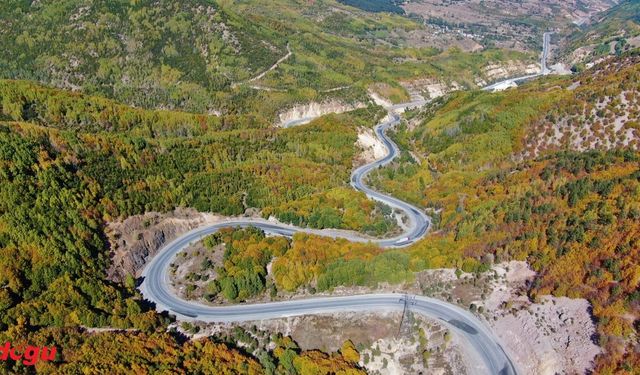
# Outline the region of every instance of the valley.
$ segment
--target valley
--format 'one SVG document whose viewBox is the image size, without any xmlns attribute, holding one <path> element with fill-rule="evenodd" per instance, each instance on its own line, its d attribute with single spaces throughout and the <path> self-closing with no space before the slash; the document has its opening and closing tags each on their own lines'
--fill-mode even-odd
<svg viewBox="0 0 640 375">
<path fill-rule="evenodd" d="M 0 162 L 0 338 L 13 345 L 57 348 L 55 359 L 29 364 L 9 359 L 0 361 L 1 373 L 352 374 L 556 374 L 560 373 L 633 374 L 640 364 L 637 348 L 640 316 L 640 129 L 640 87 L 639 16 L 638 1 L 397 1 L 199 0 L 195 2 L 70 0 L 56 2 L 8 0 L 0 10 Z"/>
</svg>

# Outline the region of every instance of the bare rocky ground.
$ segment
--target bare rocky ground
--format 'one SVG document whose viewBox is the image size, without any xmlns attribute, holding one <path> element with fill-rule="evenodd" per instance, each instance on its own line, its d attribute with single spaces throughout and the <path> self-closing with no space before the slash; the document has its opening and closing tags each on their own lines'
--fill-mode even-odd
<svg viewBox="0 0 640 375">
<path fill-rule="evenodd" d="M 206 285 L 217 277 L 216 267 L 221 265 L 223 261 L 224 251 L 224 245 L 215 246 L 212 250 L 208 248 L 200 241 L 179 254 L 177 258 L 172 264 L 170 275 L 174 292 L 179 296 L 186 299 L 203 299 L 206 291 Z"/>
<path fill-rule="evenodd" d="M 511 77 L 522 75 L 535 74 L 540 71 L 541 67 L 538 63 L 532 64 L 525 64 L 520 61 L 508 61 L 506 62 L 489 64 L 483 68 L 481 77 L 477 77 L 475 82 L 478 87 L 483 87 L 490 83 Z"/>
<path fill-rule="evenodd" d="M 412 80 L 400 82 L 400 83 L 410 95 L 412 101 L 431 99 L 435 99 L 451 92 L 463 89 L 464 87 L 454 81 L 447 83 L 431 78 L 420 78 Z"/>
<path fill-rule="evenodd" d="M 503 346 L 518 365 L 522 374 L 563 374 L 586 373 L 591 368 L 594 357 L 600 353 L 600 348 L 594 343 L 595 327 L 590 311 L 590 304 L 585 299 L 571 299 L 563 297 L 544 296 L 535 302 L 529 300 L 525 292 L 528 283 L 532 281 L 535 274 L 526 263 L 513 261 L 496 265 L 488 272 L 479 276 L 463 273 L 458 277 L 453 270 L 437 270 L 421 272 L 416 279 L 424 294 L 447 300 L 469 308 L 485 318 L 502 341 Z"/>
<path fill-rule="evenodd" d="M 169 213 L 152 212 L 142 215 L 137 215 L 130 217 L 123 221 L 117 221 L 109 223 L 106 231 L 111 249 L 111 266 L 108 271 L 108 278 L 115 281 L 121 281 L 128 275 L 139 276 L 147 261 L 153 257 L 162 246 L 184 233 L 203 225 L 217 223 L 230 218 L 208 213 L 200 213 L 193 209 L 179 208 Z M 255 212 L 248 211 L 246 216 L 253 217 L 258 217 Z"/>
<path fill-rule="evenodd" d="M 474 81 L 475 87 L 467 87 L 455 81 L 447 82 L 427 77 L 399 82 L 409 94 L 412 101 L 423 100 L 432 100 L 443 96 L 455 91 L 472 88 L 483 87 L 491 83 L 512 77 L 538 73 L 542 67 L 537 63 L 528 63 L 513 60 L 511 61 L 498 62 L 490 63 L 482 68 L 481 72 L 474 77 Z"/>
<path fill-rule="evenodd" d="M 370 97 L 375 104 L 383 107 L 386 108 L 393 106 L 393 102 L 390 101 L 387 97 L 382 94 L 377 92 L 372 88 L 368 89 L 368 93 Z"/>
<path fill-rule="evenodd" d="M 339 350 L 343 343 L 348 340 L 352 341 L 361 355 L 360 365 L 372 374 L 465 374 L 470 373 L 465 366 L 458 339 L 455 335 L 434 321 L 426 320 L 419 317 L 412 317 L 401 325 L 402 312 L 390 312 L 374 313 L 349 313 L 296 317 L 238 324 L 202 324 L 196 329 L 189 332 L 182 327 L 178 326 L 183 333 L 194 338 L 205 337 L 212 335 L 222 336 L 238 327 L 250 332 L 277 332 L 293 338 L 302 350 L 318 349 L 328 353 Z"/>
<path fill-rule="evenodd" d="M 491 325 L 506 345 L 523 372 L 531 374 L 585 373 L 591 368 L 594 357 L 600 353 L 600 348 L 594 343 L 595 326 L 590 313 L 590 304 L 585 299 L 571 299 L 564 297 L 545 296 L 535 303 L 530 301 L 526 296 L 518 296 L 517 290 L 532 280 L 535 274 L 522 262 L 514 262 L 495 268 L 495 272 L 504 280 L 499 282 L 485 301 L 478 301 L 478 306 L 484 306 Z"/>
<path fill-rule="evenodd" d="M 358 134 L 358 139 L 356 143 L 356 146 L 363 150 L 360 154 L 354 161 L 354 165 L 358 166 L 370 163 L 385 156 L 387 152 L 387 150 L 383 143 L 379 140 L 372 129 L 368 128 L 360 128 Z"/>
<path fill-rule="evenodd" d="M 285 111 L 278 114 L 278 121 L 277 126 L 283 126 L 288 123 L 302 119 L 307 119 L 311 120 L 324 115 L 335 113 L 337 114 L 347 112 L 366 107 L 366 104 L 360 102 L 348 104 L 337 100 L 330 100 L 321 103 L 313 102 L 294 106 Z"/>
<path fill-rule="evenodd" d="M 512 61 L 492 62 L 483 67 L 479 73 L 473 77 L 473 84 L 468 85 L 459 83 L 455 81 L 450 81 L 435 79 L 432 77 L 422 77 L 399 82 L 399 83 L 408 94 L 411 101 L 432 100 L 446 95 L 452 92 L 467 89 L 472 89 L 485 86 L 494 82 L 512 77 L 538 73 L 541 68 L 539 63 L 528 63 L 523 61 L 511 60 Z M 385 107 L 389 107 L 393 105 L 390 99 L 380 93 L 370 90 L 369 94 L 373 102 L 378 105 Z M 560 72 L 560 66 L 553 72 Z"/>
</svg>

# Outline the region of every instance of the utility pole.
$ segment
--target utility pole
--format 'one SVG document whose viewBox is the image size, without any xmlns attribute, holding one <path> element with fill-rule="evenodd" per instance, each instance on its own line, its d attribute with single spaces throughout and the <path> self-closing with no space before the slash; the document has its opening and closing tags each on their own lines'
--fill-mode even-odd
<svg viewBox="0 0 640 375">
<path fill-rule="evenodd" d="M 398 301 L 403 303 L 403 311 L 399 328 L 397 333 L 396 338 L 400 336 L 402 331 L 403 324 L 407 321 L 411 322 L 411 313 L 410 309 L 411 305 L 415 305 L 416 301 L 415 302 L 415 297 L 408 294 L 406 294 Z"/>
</svg>

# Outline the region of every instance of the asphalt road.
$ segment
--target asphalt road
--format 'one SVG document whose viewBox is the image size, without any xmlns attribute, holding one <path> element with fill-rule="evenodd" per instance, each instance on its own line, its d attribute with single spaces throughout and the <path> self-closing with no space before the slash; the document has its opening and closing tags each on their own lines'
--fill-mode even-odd
<svg viewBox="0 0 640 375">
<path fill-rule="evenodd" d="M 424 105 L 424 101 L 399 104 L 389 109 L 389 119 L 375 126 L 375 133 L 389 151 L 386 156 L 369 164 L 360 167 L 352 173 L 350 183 L 356 189 L 363 192 L 369 197 L 401 211 L 410 219 L 407 232 L 394 238 L 386 239 L 371 239 L 355 233 L 337 230 L 317 230 L 292 226 L 260 219 L 241 218 L 195 229 L 183 235 L 165 246 L 147 265 L 143 273 L 143 282 L 140 288 L 145 298 L 155 303 L 158 310 L 167 311 L 184 320 L 195 320 L 209 322 L 240 322 L 312 314 L 385 310 L 401 310 L 407 308 L 414 312 L 439 321 L 448 327 L 463 340 L 462 348 L 466 355 L 473 374 L 516 374 L 516 368 L 486 324 L 469 312 L 457 306 L 427 297 L 396 294 L 377 294 L 305 299 L 259 304 L 245 304 L 214 307 L 180 299 L 171 291 L 168 269 L 176 254 L 198 240 L 224 227 L 242 227 L 255 226 L 270 234 L 292 236 L 297 232 L 305 232 L 357 241 L 371 241 L 388 248 L 394 248 L 408 246 L 426 235 L 431 225 L 430 218 L 417 208 L 407 203 L 369 188 L 363 183 L 368 173 L 389 163 L 399 154 L 398 146 L 384 134 L 387 129 L 399 123 L 400 117 L 393 111 Z M 489 91 L 503 83 L 524 81 L 548 73 L 546 64 L 549 48 L 550 32 L 543 35 L 543 49 L 540 73 L 508 79 L 483 88 Z M 310 119 L 302 119 L 288 125 L 293 126 L 304 123 Z"/>
<path fill-rule="evenodd" d="M 406 305 L 412 312 L 426 316 L 437 321 L 446 326 L 464 342 L 463 349 L 472 374 L 516 374 L 515 367 L 485 324 L 468 312 L 456 306 L 437 300 L 420 296 L 397 294 L 370 294 L 341 297 L 329 297 L 294 300 L 260 304 L 214 307 L 181 300 L 171 295 L 165 297 L 171 301 L 171 311 L 186 320 L 195 320 L 207 322 L 231 322 L 254 321 L 312 314 L 327 314 L 345 312 L 385 311 L 402 311 Z"/>
<path fill-rule="evenodd" d="M 541 61 L 541 75 L 545 75 L 549 73 L 549 69 L 547 67 L 547 63 L 549 51 L 550 43 L 551 32 L 545 32 L 543 35 L 543 51 Z"/>
<path fill-rule="evenodd" d="M 399 239 L 387 240 L 381 240 L 377 243 L 387 247 L 395 246 L 396 247 L 408 245 L 423 237 L 427 232 L 431 224 L 430 218 L 419 209 L 407 203 L 393 197 L 378 192 L 366 186 L 363 182 L 370 171 L 384 166 L 392 162 L 399 153 L 398 147 L 392 140 L 387 137 L 385 133 L 387 129 L 398 124 L 400 120 L 399 116 L 393 112 L 390 112 L 390 119 L 376 126 L 374 130 L 377 136 L 384 144 L 388 151 L 387 155 L 381 159 L 357 168 L 352 174 L 351 179 L 351 185 L 357 190 L 364 192 L 369 198 L 383 203 L 391 207 L 402 211 L 409 219 L 409 227 L 412 228 Z"/>
<path fill-rule="evenodd" d="M 550 40 L 551 32 L 545 32 L 543 35 L 543 48 L 541 60 L 541 69 L 539 73 L 538 73 L 511 78 L 500 81 L 484 87 L 481 89 L 487 91 L 492 91 L 498 87 L 512 83 L 520 83 L 540 76 L 549 74 L 549 70 L 547 67 L 547 62 L 550 46 Z"/>
<path fill-rule="evenodd" d="M 290 236 L 297 232 L 313 233 L 325 236 L 346 238 L 352 241 L 371 241 L 389 249 L 407 246 L 424 237 L 430 228 L 430 218 L 417 208 L 405 202 L 370 189 L 363 182 L 368 173 L 391 162 L 399 153 L 398 146 L 384 134 L 387 129 L 397 124 L 401 118 L 391 111 L 388 120 L 375 126 L 375 132 L 389 151 L 385 157 L 356 169 L 351 176 L 351 185 L 371 198 L 404 212 L 409 219 L 407 232 L 394 238 L 386 239 L 372 239 L 353 232 L 334 230 L 317 230 L 292 226 L 260 219 L 240 218 L 194 229 L 164 246 L 147 265 L 143 272 L 143 280 L 140 289 L 146 299 L 156 304 L 157 310 L 170 312 L 183 320 L 195 320 L 209 322 L 236 322 L 278 318 L 300 315 L 353 311 L 400 310 L 407 306 L 412 311 L 442 322 L 461 338 L 463 349 L 474 374 L 516 374 L 515 368 L 491 331 L 483 322 L 462 308 L 437 300 L 419 296 L 409 296 L 398 294 L 376 294 L 294 300 L 261 304 L 248 304 L 214 307 L 180 299 L 170 289 L 169 266 L 179 252 L 198 240 L 225 227 L 242 227 L 255 226 L 270 234 Z M 416 103 L 406 103 L 410 106 Z"/>
<path fill-rule="evenodd" d="M 198 228 L 185 234 L 163 247 L 147 265 L 143 272 L 143 282 L 140 287 L 145 298 L 154 303 L 159 311 L 168 311 L 183 320 L 195 320 L 209 322 L 236 322 L 278 318 L 311 314 L 384 310 L 401 310 L 407 307 L 412 311 L 440 321 L 458 335 L 463 341 L 461 346 L 467 357 L 467 362 L 473 374 L 516 374 L 516 368 L 491 331 L 484 322 L 460 307 L 430 298 L 397 294 L 375 294 L 294 300 L 261 304 L 248 304 L 214 307 L 180 299 L 171 291 L 168 269 L 176 255 L 191 244 L 224 227 L 242 227 L 255 226 L 270 234 L 292 236 L 298 231 L 362 242 L 371 241 L 388 248 L 396 248 L 410 245 L 425 236 L 431 225 L 430 218 L 417 208 L 407 203 L 369 188 L 363 183 L 368 173 L 389 163 L 400 153 L 397 145 L 385 135 L 386 130 L 399 123 L 400 117 L 393 111 L 424 105 L 424 101 L 401 104 L 390 108 L 389 119 L 375 126 L 375 133 L 389 151 L 386 156 L 369 164 L 360 167 L 353 172 L 350 181 L 351 185 L 371 198 L 403 212 L 409 220 L 407 232 L 402 235 L 386 239 L 372 239 L 353 232 L 334 230 L 317 230 L 292 226 L 260 219 L 240 218 Z M 541 73 L 513 78 L 487 86 L 483 90 L 490 90 L 502 84 L 526 80 L 549 73 L 546 64 L 549 48 L 550 33 L 544 33 Z M 288 125 L 295 126 L 311 119 L 304 119 Z"/>
</svg>

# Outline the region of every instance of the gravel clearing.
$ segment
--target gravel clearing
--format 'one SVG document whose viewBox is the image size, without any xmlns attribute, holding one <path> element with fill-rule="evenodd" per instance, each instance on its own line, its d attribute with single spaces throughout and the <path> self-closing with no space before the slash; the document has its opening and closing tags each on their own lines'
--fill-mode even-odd
<svg viewBox="0 0 640 375">
<path fill-rule="evenodd" d="M 495 320 L 490 319 L 490 325 L 503 342 L 506 348 L 519 367 L 522 374 L 581 374 L 588 373 L 592 366 L 594 358 L 602 350 L 592 341 L 595 334 L 595 325 L 589 312 L 591 306 L 586 299 L 572 299 L 564 297 L 543 296 L 538 303 L 531 303 L 526 296 L 519 296 L 517 291 L 522 289 L 527 281 L 532 279 L 535 274 L 524 262 L 511 262 L 494 268 L 501 278 L 485 303 L 485 309 L 492 312 Z"/>
</svg>

